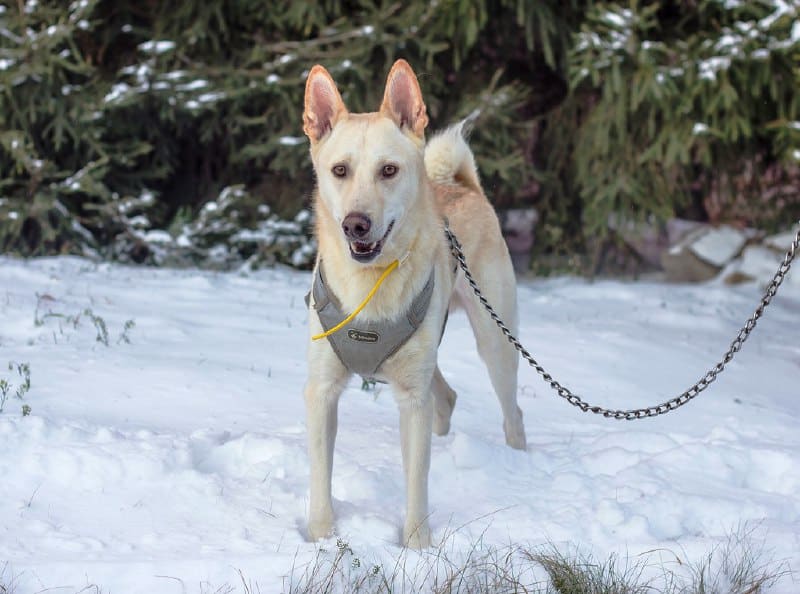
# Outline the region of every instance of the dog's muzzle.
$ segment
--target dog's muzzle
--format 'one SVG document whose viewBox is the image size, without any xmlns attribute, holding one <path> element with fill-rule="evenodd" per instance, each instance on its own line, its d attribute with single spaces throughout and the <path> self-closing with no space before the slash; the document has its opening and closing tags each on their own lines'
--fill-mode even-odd
<svg viewBox="0 0 800 594">
<path fill-rule="evenodd" d="M 345 234 L 350 240 L 349 245 L 351 257 L 357 261 L 363 263 L 369 262 L 376 258 L 381 253 L 383 245 L 393 228 L 394 224 L 394 219 L 389 225 L 384 235 L 379 240 L 372 242 L 365 241 L 361 238 L 353 238 L 345 229 Z M 370 228 L 367 225 L 367 231 Z"/>
</svg>

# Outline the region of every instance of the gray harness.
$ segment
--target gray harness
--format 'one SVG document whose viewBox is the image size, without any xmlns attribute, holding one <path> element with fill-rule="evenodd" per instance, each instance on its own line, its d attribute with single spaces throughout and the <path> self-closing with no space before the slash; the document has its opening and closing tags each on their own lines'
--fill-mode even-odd
<svg viewBox="0 0 800 594">
<path fill-rule="evenodd" d="M 373 380 L 381 365 L 404 345 L 422 323 L 428 310 L 434 286 L 434 274 L 432 270 L 428 281 L 403 315 L 398 316 L 396 320 L 361 321 L 356 318 L 337 332 L 327 337 L 334 351 L 342 363 L 348 370 L 369 380 Z M 309 297 L 313 292 L 313 303 L 322 326 L 326 331 L 338 324 L 348 316 L 341 311 L 339 302 L 326 285 L 321 261 L 319 262 L 311 291 L 306 296 L 306 304 L 309 304 Z"/>
</svg>

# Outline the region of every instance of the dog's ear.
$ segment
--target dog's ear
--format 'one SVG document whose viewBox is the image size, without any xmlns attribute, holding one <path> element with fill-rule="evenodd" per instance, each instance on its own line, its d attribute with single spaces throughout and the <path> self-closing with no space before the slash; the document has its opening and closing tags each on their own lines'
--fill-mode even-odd
<svg viewBox="0 0 800 594">
<path fill-rule="evenodd" d="M 388 76 L 383 101 L 380 108 L 381 113 L 391 118 L 401 128 L 406 127 L 414 133 L 418 138 L 424 138 L 424 131 L 428 122 L 428 118 L 420 87 L 417 78 L 409 64 L 404 59 L 400 59 L 395 62 Z"/>
<path fill-rule="evenodd" d="M 334 81 L 326 69 L 320 65 L 315 65 L 311 70 L 306 80 L 305 99 L 305 106 L 303 115 L 304 131 L 312 143 L 316 143 L 327 134 L 341 117 L 348 113 Z"/>
</svg>

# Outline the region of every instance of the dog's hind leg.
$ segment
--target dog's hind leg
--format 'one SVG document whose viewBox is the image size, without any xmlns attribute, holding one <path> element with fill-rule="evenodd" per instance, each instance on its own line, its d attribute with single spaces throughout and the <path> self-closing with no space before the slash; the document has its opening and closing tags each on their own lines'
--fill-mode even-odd
<svg viewBox="0 0 800 594">
<path fill-rule="evenodd" d="M 310 465 L 310 490 L 308 536 L 312 541 L 329 536 L 333 532 L 334 518 L 332 503 L 331 484 L 333 455 L 338 423 L 338 401 L 349 376 L 343 368 L 331 378 L 317 376 L 309 378 L 305 388 L 305 395 L 309 459 Z"/>
<path fill-rule="evenodd" d="M 465 309 L 476 339 L 479 355 L 486 365 L 495 392 L 500 404 L 504 420 L 503 425 L 506 443 L 513 448 L 522 450 L 526 449 L 526 439 L 521 410 L 517 403 L 517 377 L 519 357 L 513 346 L 502 333 L 488 313 L 467 287 L 459 287 Z M 517 307 L 512 274 L 511 283 L 501 283 L 479 282 L 484 295 L 512 332 L 516 334 L 517 320 Z M 462 277 L 460 281 L 466 285 Z M 505 287 L 505 294 L 501 288 Z"/>
<path fill-rule="evenodd" d="M 450 422 L 457 396 L 456 392 L 451 388 L 444 378 L 438 366 L 437 366 L 434 372 L 432 381 L 431 390 L 434 396 L 434 402 L 435 412 L 433 422 L 433 432 L 438 435 L 442 436 L 447 434 L 450 429 Z"/>
</svg>

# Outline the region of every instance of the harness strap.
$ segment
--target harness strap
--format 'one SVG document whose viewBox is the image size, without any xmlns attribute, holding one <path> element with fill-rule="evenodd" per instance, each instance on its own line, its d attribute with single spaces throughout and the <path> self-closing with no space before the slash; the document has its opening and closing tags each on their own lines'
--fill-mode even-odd
<svg viewBox="0 0 800 594">
<path fill-rule="evenodd" d="M 423 322 L 429 306 L 434 287 L 434 273 L 432 269 L 427 282 L 421 291 L 415 298 L 406 312 L 393 320 L 363 321 L 356 319 L 350 321 L 338 332 L 327 337 L 334 351 L 344 366 L 350 371 L 360 375 L 366 379 L 372 379 L 384 362 L 401 348 Z M 342 322 L 348 316 L 342 312 L 338 300 L 329 289 L 325 280 L 323 264 L 319 261 L 311 292 L 306 297 L 306 304 L 313 293 L 314 306 L 322 326 L 326 331 Z"/>
</svg>

